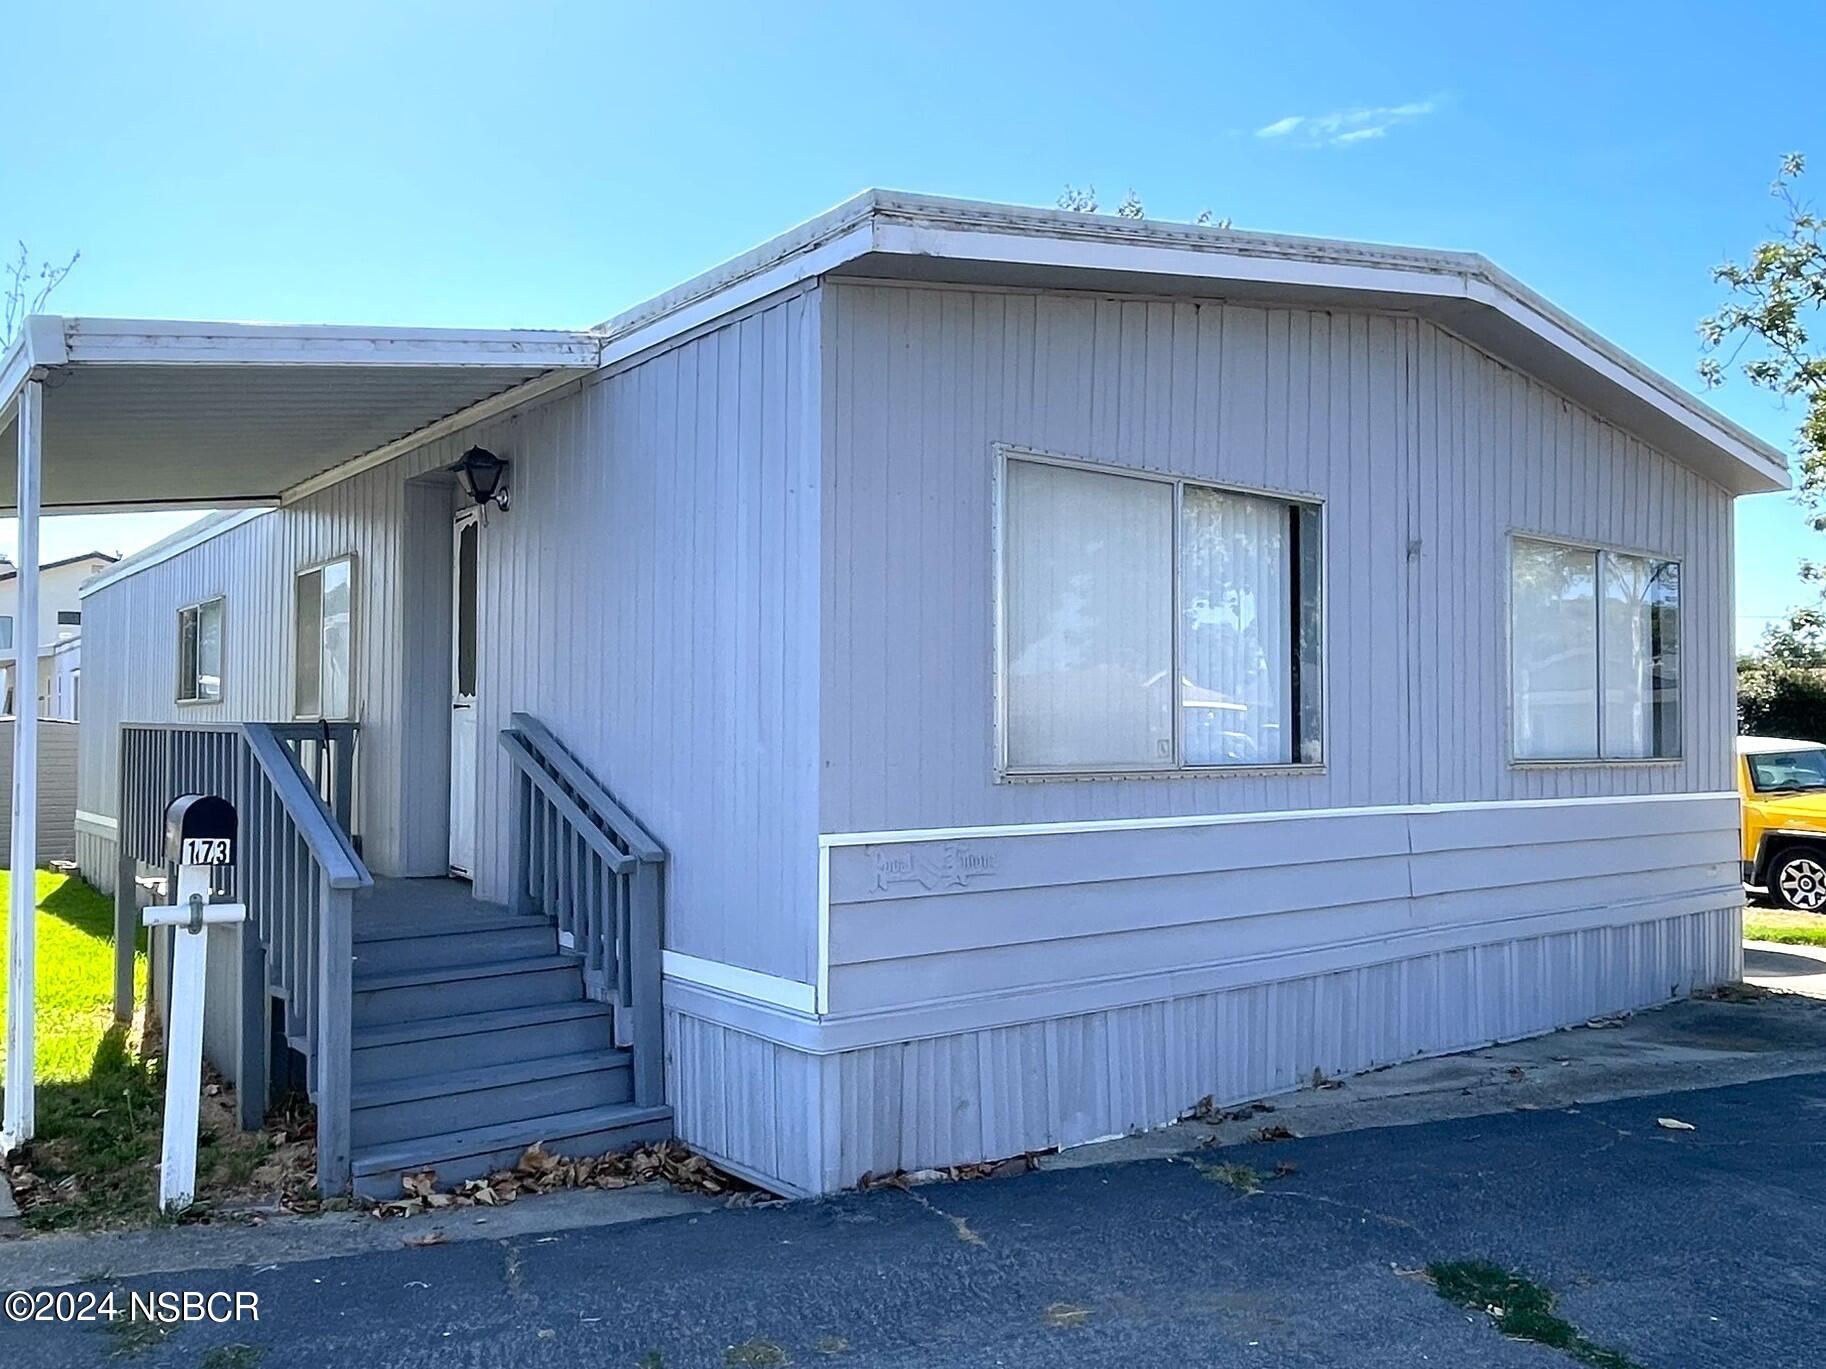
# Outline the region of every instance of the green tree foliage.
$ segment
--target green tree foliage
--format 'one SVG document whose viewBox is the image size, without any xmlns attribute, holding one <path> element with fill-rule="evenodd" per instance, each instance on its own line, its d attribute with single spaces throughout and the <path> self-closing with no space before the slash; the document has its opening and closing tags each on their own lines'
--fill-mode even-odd
<svg viewBox="0 0 1826 1369">
<path fill-rule="evenodd" d="M 1770 664 L 1789 668 L 1810 669 L 1826 669 L 1826 609 L 1818 605 L 1808 605 L 1794 610 L 1787 620 L 1771 624 L 1766 630 L 1755 655 Z"/>
<path fill-rule="evenodd" d="M 1706 352 L 1699 369 L 1709 386 L 1722 383 L 1727 368 L 1736 367 L 1751 383 L 1804 406 L 1796 444 L 1798 484 L 1796 494 L 1816 531 L 1826 531 L 1826 345 L 1820 340 L 1826 320 L 1826 220 L 1803 200 L 1798 188 L 1806 167 L 1803 155 L 1795 152 L 1784 158 L 1770 192 L 1782 207 L 1784 221 L 1776 235 L 1756 246 L 1745 260 L 1716 267 L 1713 279 L 1730 288 L 1727 300 L 1715 314 L 1701 321 L 1700 333 Z M 1770 625 L 1749 670 L 1768 666 L 1748 682 L 1761 702 L 1740 703 L 1740 711 L 1774 709 L 1790 719 L 1814 686 L 1793 671 L 1826 667 L 1826 602 L 1798 608 L 1787 620 Z M 1803 562 L 1800 576 L 1817 585 L 1826 584 L 1826 567 Z M 1786 733 L 1776 726 L 1775 735 L 1821 736 L 1819 729 Z"/>
<path fill-rule="evenodd" d="M 1751 383 L 1806 406 L 1798 436 L 1799 496 L 1811 514 L 1815 530 L 1826 531 L 1826 351 L 1818 339 L 1826 314 L 1826 220 L 1799 197 L 1798 184 L 1806 166 L 1801 153 L 1787 156 L 1771 189 L 1787 217 L 1779 235 L 1758 245 L 1745 262 L 1728 262 L 1714 269 L 1714 279 L 1730 288 L 1730 296 L 1717 313 L 1701 321 L 1700 333 L 1708 354 L 1701 363 L 1701 374 L 1712 386 L 1721 383 L 1726 367 L 1736 365 Z"/>
<path fill-rule="evenodd" d="M 1761 657 L 1746 657 L 1738 663 L 1738 727 L 1742 735 L 1782 737 L 1826 742 L 1826 669 L 1787 665 Z"/>
</svg>

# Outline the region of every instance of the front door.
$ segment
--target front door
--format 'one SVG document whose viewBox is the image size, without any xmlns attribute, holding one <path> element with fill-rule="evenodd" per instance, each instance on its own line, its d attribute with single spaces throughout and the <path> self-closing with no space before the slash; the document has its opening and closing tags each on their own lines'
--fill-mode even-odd
<svg viewBox="0 0 1826 1369">
<path fill-rule="evenodd" d="M 479 510 L 469 509 L 456 516 L 453 533 L 452 650 L 450 736 L 450 788 L 449 865 L 452 873 L 468 879 L 474 872 L 477 790 L 477 682 L 479 637 L 478 592 Z"/>
</svg>

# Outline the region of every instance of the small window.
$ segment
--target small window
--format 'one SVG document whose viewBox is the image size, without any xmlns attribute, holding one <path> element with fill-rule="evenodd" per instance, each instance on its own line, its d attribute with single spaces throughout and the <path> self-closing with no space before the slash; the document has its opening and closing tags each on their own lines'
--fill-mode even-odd
<svg viewBox="0 0 1826 1369">
<path fill-rule="evenodd" d="M 0 650 L 11 650 L 13 646 L 14 620 L 12 615 L 0 615 Z"/>
<path fill-rule="evenodd" d="M 1514 759 L 1521 761 L 1674 759 L 1680 756 L 1680 565 L 1675 561 L 1516 537 L 1512 545 L 1511 630 Z"/>
<path fill-rule="evenodd" d="M 1005 464 L 1003 498 L 1001 679 L 1004 771 L 1016 774 L 1137 772 L 1318 764 L 1321 760 L 1320 510 L 1312 503 L 1073 463 L 1010 456 Z"/>
<path fill-rule="evenodd" d="M 222 697 L 223 635 L 224 600 L 220 597 L 180 609 L 178 615 L 178 669 L 177 698 L 178 702 L 199 703 L 219 702 Z"/>
<path fill-rule="evenodd" d="M 352 559 L 342 558 L 303 572 L 295 580 L 295 716 L 303 718 L 345 719 L 351 715 L 352 617 Z"/>
<path fill-rule="evenodd" d="M 57 614 L 57 625 L 62 626 L 79 626 L 81 622 L 81 611 L 59 610 Z"/>
</svg>

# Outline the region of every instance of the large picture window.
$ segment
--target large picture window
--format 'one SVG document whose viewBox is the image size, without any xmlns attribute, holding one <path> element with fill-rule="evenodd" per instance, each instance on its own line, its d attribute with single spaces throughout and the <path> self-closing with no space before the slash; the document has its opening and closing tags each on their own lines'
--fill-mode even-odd
<svg viewBox="0 0 1826 1369">
<path fill-rule="evenodd" d="M 1680 756 L 1680 566 L 1674 561 L 1520 537 L 1513 540 L 1511 564 L 1513 755 L 1519 761 L 1670 759 Z"/>
<path fill-rule="evenodd" d="M 351 716 L 352 639 L 352 561 L 343 557 L 298 574 L 295 587 L 295 717 L 342 720 Z"/>
<path fill-rule="evenodd" d="M 1315 504 L 1013 454 L 1006 460 L 1002 504 L 1002 617 L 1003 769 L 1010 773 L 1085 773 L 1314 764 L 1321 760 L 1320 673 L 1320 514 Z"/>
<path fill-rule="evenodd" d="M 219 597 L 178 610 L 178 662 L 177 701 L 183 703 L 218 703 L 222 697 L 223 634 L 224 600 Z"/>
</svg>

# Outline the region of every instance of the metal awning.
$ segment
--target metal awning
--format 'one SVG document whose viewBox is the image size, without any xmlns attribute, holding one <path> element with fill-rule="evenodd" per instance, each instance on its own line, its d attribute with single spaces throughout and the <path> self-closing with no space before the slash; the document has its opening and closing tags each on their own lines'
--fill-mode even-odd
<svg viewBox="0 0 1826 1369">
<path fill-rule="evenodd" d="M 42 376 L 42 499 L 46 512 L 267 504 L 454 416 L 530 387 L 567 380 L 598 366 L 602 343 L 594 332 L 410 329 L 144 321 L 37 316 L 31 319 L 0 367 L 0 508 L 13 508 L 16 472 L 18 392 L 29 374 Z"/>
<path fill-rule="evenodd" d="M 603 362 L 603 339 L 594 332 L 475 331 L 77 319 L 34 315 L 0 360 L 0 508 L 18 516 L 16 640 L 39 642 L 39 525 L 41 513 L 267 505 L 294 498 L 457 425 L 475 421 L 589 373 Z M 14 723 L 8 982 L 2 1153 L 30 1139 L 35 1131 L 35 881 L 38 717 L 35 708 L 24 708 Z"/>
</svg>

